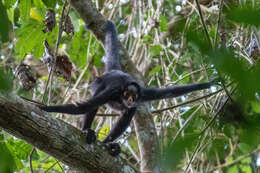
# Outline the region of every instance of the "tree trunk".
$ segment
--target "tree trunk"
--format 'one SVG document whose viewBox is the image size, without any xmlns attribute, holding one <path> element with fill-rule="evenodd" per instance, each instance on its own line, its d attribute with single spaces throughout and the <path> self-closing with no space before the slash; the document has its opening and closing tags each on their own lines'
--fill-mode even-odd
<svg viewBox="0 0 260 173">
<path fill-rule="evenodd" d="M 155 150 L 158 149 L 158 138 L 156 132 L 155 126 L 147 104 L 142 104 L 139 108 L 134 118 L 134 123 L 137 136 L 139 149 L 141 157 L 141 171 L 144 172 L 155 172 L 155 173 L 159 172 L 159 168 L 157 167 L 156 160 L 156 154 Z M 106 20 L 98 11 L 94 6 L 91 0 L 68 0 L 72 6 L 79 14 L 86 24 L 88 29 L 90 29 L 98 40 L 104 45 L 104 29 Z M 120 48 L 120 58 L 122 69 L 130 74 L 137 80 L 139 84 L 144 86 L 143 77 L 138 71 L 133 63 L 130 58 L 128 53 L 122 45 L 123 44 L 119 44 Z"/>
</svg>

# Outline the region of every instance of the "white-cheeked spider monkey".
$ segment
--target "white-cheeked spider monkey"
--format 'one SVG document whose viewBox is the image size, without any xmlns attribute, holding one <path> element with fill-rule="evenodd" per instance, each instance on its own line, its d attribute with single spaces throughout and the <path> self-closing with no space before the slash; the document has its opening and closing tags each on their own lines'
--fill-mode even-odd
<svg viewBox="0 0 260 173">
<path fill-rule="evenodd" d="M 117 112 L 121 115 L 116 122 L 108 135 L 104 140 L 111 154 L 114 156 L 118 155 L 121 151 L 119 144 L 112 142 L 116 139 L 124 132 L 129 125 L 136 111 L 136 107 L 142 102 L 176 97 L 195 91 L 209 88 L 216 82 L 211 82 L 196 84 L 181 85 L 163 88 L 145 88 L 139 85 L 133 77 L 121 70 L 120 63 L 119 50 L 116 30 L 114 25 L 111 21 L 107 21 L 105 28 L 105 52 L 106 56 L 105 67 L 105 73 L 99 77 L 92 83 L 90 88 L 92 97 L 84 102 L 75 104 L 70 104 L 51 106 L 38 106 L 43 110 L 49 112 L 54 112 L 72 114 L 72 115 L 85 114 L 82 130 L 86 132 L 86 140 L 88 144 L 94 143 L 96 139 L 95 132 L 91 129 L 91 125 L 97 112 L 99 107 L 105 104 L 110 108 Z"/>
</svg>

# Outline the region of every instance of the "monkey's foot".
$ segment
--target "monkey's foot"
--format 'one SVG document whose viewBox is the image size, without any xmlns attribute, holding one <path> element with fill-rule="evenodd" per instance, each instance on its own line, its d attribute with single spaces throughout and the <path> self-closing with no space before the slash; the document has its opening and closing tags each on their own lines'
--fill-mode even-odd
<svg viewBox="0 0 260 173">
<path fill-rule="evenodd" d="M 119 144 L 117 143 L 109 142 L 111 143 L 106 143 L 106 146 L 109 152 L 112 156 L 117 156 L 121 153 L 121 149 Z"/>
<path fill-rule="evenodd" d="M 91 144 L 95 142 L 96 140 L 96 138 L 95 131 L 89 128 L 88 129 L 87 128 L 85 132 L 86 134 L 86 140 L 87 144 Z"/>
</svg>

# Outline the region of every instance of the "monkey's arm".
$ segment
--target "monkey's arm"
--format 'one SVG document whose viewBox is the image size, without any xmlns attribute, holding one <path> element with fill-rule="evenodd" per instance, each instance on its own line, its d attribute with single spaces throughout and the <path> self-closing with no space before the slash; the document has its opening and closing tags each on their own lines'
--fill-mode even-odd
<svg viewBox="0 0 260 173">
<path fill-rule="evenodd" d="M 193 84 L 179 85 L 171 87 L 161 88 L 142 88 L 141 91 L 142 91 L 141 96 L 141 101 L 148 101 L 162 99 L 177 97 L 194 91 L 201 90 L 209 88 L 214 84 L 216 83 L 212 82 L 206 82 L 208 83 Z"/>
<path fill-rule="evenodd" d="M 128 109 L 124 114 L 120 116 L 121 117 L 117 120 L 116 124 L 115 124 L 110 132 L 103 142 L 105 143 L 114 141 L 117 138 L 124 132 L 129 125 L 135 113 L 136 109 L 135 107 Z"/>
<path fill-rule="evenodd" d="M 74 104 L 70 104 L 51 106 L 45 106 L 39 105 L 38 107 L 42 110 L 46 111 L 47 112 L 51 112 L 64 113 L 77 115 L 78 114 L 83 114 L 92 110 L 96 109 L 97 107 L 106 103 L 112 98 L 113 94 L 117 94 L 116 93 L 108 89 L 105 90 L 94 96 L 85 102 Z"/>
</svg>

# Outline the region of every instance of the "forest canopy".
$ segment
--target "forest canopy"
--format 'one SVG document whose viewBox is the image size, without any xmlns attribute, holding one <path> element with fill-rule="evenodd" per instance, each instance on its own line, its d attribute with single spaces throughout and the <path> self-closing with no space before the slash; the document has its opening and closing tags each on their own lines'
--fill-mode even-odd
<svg viewBox="0 0 260 173">
<path fill-rule="evenodd" d="M 260 168 L 260 79 L 260 29 L 260 2 L 253 0 L 154 0 L 97 0 L 93 1 L 87 0 L 0 0 L 0 141 L 0 173 L 23 172 L 72 172 L 78 169 L 88 172 L 116 171 L 127 172 L 186 172 L 245 173 L 258 172 Z M 156 101 L 142 105 L 128 129 L 117 141 L 121 146 L 120 162 L 115 158 L 111 159 L 111 164 L 101 159 L 111 158 L 102 148 L 102 144 L 98 143 L 91 146 L 81 141 L 83 133 L 79 131 L 83 117 L 64 114 L 44 114 L 37 109 L 36 104 L 56 105 L 83 101 L 90 97 L 89 87 L 92 81 L 104 73 L 104 34 L 101 28 L 107 20 L 113 21 L 117 30 L 120 50 L 121 68 L 136 79 L 140 85 L 148 87 L 164 87 L 192 83 L 199 83 L 217 80 L 219 84 L 208 89 L 175 98 Z M 118 116 L 118 114 L 103 106 L 94 121 L 94 127 L 98 140 L 102 141 L 107 135 Z M 33 121 L 41 120 L 46 121 L 46 127 L 51 128 L 38 129 L 29 128 L 31 115 L 35 119 L 31 119 L 34 128 Z M 69 153 L 69 146 L 74 147 L 76 152 L 85 147 L 90 159 L 95 159 L 93 163 L 85 156 L 80 157 L 80 153 Z M 68 148 L 51 148 L 55 142 L 59 145 L 64 136 L 64 141 L 69 141 Z M 74 158 L 79 158 L 79 162 L 70 162 Z M 5 116 L 16 114 L 15 119 Z M 55 127 L 50 127 L 48 122 L 60 130 L 55 131 Z M 73 141 L 80 141 L 79 148 Z M 25 124 L 20 123 L 19 115 Z M 17 104 L 19 111 L 13 107 Z M 43 141 L 45 135 L 47 141 Z M 121 162 L 116 166 L 112 165 Z"/>
</svg>

